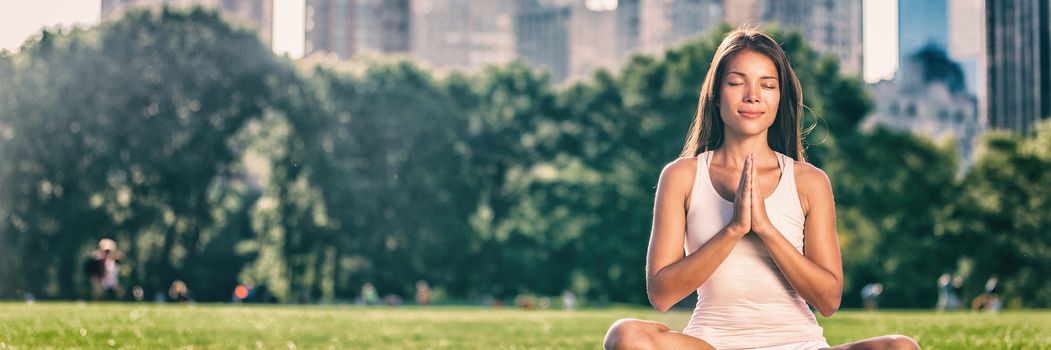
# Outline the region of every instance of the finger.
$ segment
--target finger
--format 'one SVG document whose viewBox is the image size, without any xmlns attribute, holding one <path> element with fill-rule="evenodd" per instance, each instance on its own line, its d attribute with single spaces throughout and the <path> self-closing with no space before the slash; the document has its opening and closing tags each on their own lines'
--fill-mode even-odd
<svg viewBox="0 0 1051 350">
<path fill-rule="evenodd" d="M 752 182 L 753 194 L 753 199 L 755 204 L 761 203 L 763 195 L 759 186 L 758 178 L 757 173 L 757 168 L 754 162 L 750 168 L 750 175 L 749 177 Z"/>
<path fill-rule="evenodd" d="M 747 168 L 749 181 L 748 187 L 750 191 L 749 192 L 749 201 L 750 205 L 754 205 L 756 189 L 754 187 L 754 175 L 753 170 L 755 162 L 753 154 L 749 154 L 750 161 Z"/>
<path fill-rule="evenodd" d="M 738 186 L 735 192 L 735 204 L 740 204 L 742 199 L 744 199 L 746 194 L 747 181 L 747 173 L 743 170 L 740 176 Z M 747 164 L 747 157 L 746 162 Z"/>
<path fill-rule="evenodd" d="M 748 169 L 751 165 L 753 161 L 750 153 L 745 159 L 745 163 L 742 172 L 743 172 L 742 177 L 745 180 L 742 185 L 745 198 L 745 203 L 748 203 L 750 205 L 751 196 L 752 192 L 751 183 L 752 182 L 751 175 Z"/>
<path fill-rule="evenodd" d="M 748 172 L 747 170 L 749 161 L 747 156 L 746 156 L 744 165 L 741 172 L 740 177 L 739 184 L 738 188 L 740 193 L 744 193 L 746 187 L 748 183 L 747 178 Z"/>
<path fill-rule="evenodd" d="M 741 178 L 737 180 L 737 189 L 734 190 L 734 205 L 738 207 L 741 203 L 741 201 L 744 197 L 744 191 L 745 179 L 743 171 L 741 174 Z"/>
</svg>

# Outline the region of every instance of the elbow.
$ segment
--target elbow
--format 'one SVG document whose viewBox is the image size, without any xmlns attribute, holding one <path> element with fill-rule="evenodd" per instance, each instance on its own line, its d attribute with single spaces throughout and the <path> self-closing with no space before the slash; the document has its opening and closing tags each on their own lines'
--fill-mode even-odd
<svg viewBox="0 0 1051 350">
<path fill-rule="evenodd" d="M 820 314 L 824 317 L 830 317 L 834 315 L 838 310 L 839 306 L 837 305 L 833 305 L 835 306 L 831 306 L 823 308 L 819 308 L 818 310 Z"/>
<path fill-rule="evenodd" d="M 650 303 L 653 308 L 657 311 L 662 312 L 662 313 L 667 311 L 671 308 L 671 304 L 660 300 L 652 296 L 648 299 L 650 299 Z"/>
<path fill-rule="evenodd" d="M 648 295 L 649 301 L 651 305 L 655 310 L 663 313 L 668 311 L 674 304 L 667 298 L 663 298 L 651 291 L 647 293 Z"/>
<path fill-rule="evenodd" d="M 824 293 L 823 297 L 819 298 L 820 303 L 814 305 L 818 312 L 824 317 L 831 317 L 837 312 L 841 305 L 842 293 L 842 284 L 841 279 L 837 279 L 836 287 L 834 289 L 828 290 Z"/>
<path fill-rule="evenodd" d="M 841 298 L 837 297 L 833 298 L 823 305 L 821 306 L 815 306 L 819 312 L 823 317 L 829 317 L 833 316 L 840 307 L 841 303 Z"/>
</svg>

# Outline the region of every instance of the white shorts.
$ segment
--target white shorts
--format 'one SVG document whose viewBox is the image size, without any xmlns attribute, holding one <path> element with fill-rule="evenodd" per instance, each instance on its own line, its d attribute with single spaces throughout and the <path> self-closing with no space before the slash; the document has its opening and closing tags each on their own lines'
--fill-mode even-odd
<svg viewBox="0 0 1051 350">
<path fill-rule="evenodd" d="M 812 340 L 810 341 L 806 341 L 787 344 L 773 346 L 767 347 L 756 348 L 753 350 L 814 350 L 830 348 L 831 346 L 824 340 Z"/>
</svg>

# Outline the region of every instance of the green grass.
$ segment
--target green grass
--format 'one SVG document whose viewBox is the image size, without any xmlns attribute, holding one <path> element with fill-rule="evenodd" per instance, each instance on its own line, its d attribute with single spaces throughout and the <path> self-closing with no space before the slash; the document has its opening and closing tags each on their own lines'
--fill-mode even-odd
<svg viewBox="0 0 1051 350">
<path fill-rule="evenodd" d="M 143 349 L 174 348 L 289 349 L 344 348 L 465 349 L 598 348 L 608 326 L 616 319 L 630 317 L 661 321 L 676 329 L 683 329 L 690 316 L 686 311 L 659 313 L 640 308 L 592 309 L 569 312 L 558 310 L 532 311 L 462 307 L 401 308 L 336 306 L 247 306 L 200 304 L 196 305 L 36 303 L 32 305 L 0 302 L 0 349 L 72 348 Z M 927 349 L 1051 349 L 1051 311 L 1008 311 L 1000 314 L 940 313 L 924 311 L 867 312 L 859 311 L 841 311 L 832 318 L 820 320 L 829 341 L 834 344 L 877 335 L 899 333 L 913 336 Z"/>
</svg>

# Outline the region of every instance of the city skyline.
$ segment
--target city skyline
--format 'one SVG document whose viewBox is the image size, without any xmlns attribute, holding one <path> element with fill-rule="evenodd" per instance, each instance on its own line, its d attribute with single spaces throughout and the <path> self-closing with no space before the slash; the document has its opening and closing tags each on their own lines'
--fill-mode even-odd
<svg viewBox="0 0 1051 350">
<path fill-rule="evenodd" d="M 0 15 L 0 50 L 15 51 L 30 36 L 40 32 L 44 28 L 87 26 L 97 24 L 101 17 L 101 0 L 44 0 L 32 2 L 17 2 L 13 0 L 0 0 L 0 8 L 17 8 L 17 11 L 4 11 L 5 15 Z M 874 0 L 864 0 L 864 55 L 863 77 L 870 83 L 891 78 L 898 67 L 897 50 L 897 42 L 896 5 Z M 273 2 L 272 48 L 276 54 L 287 54 L 292 58 L 301 58 L 306 52 L 306 0 L 281 0 Z"/>
</svg>

